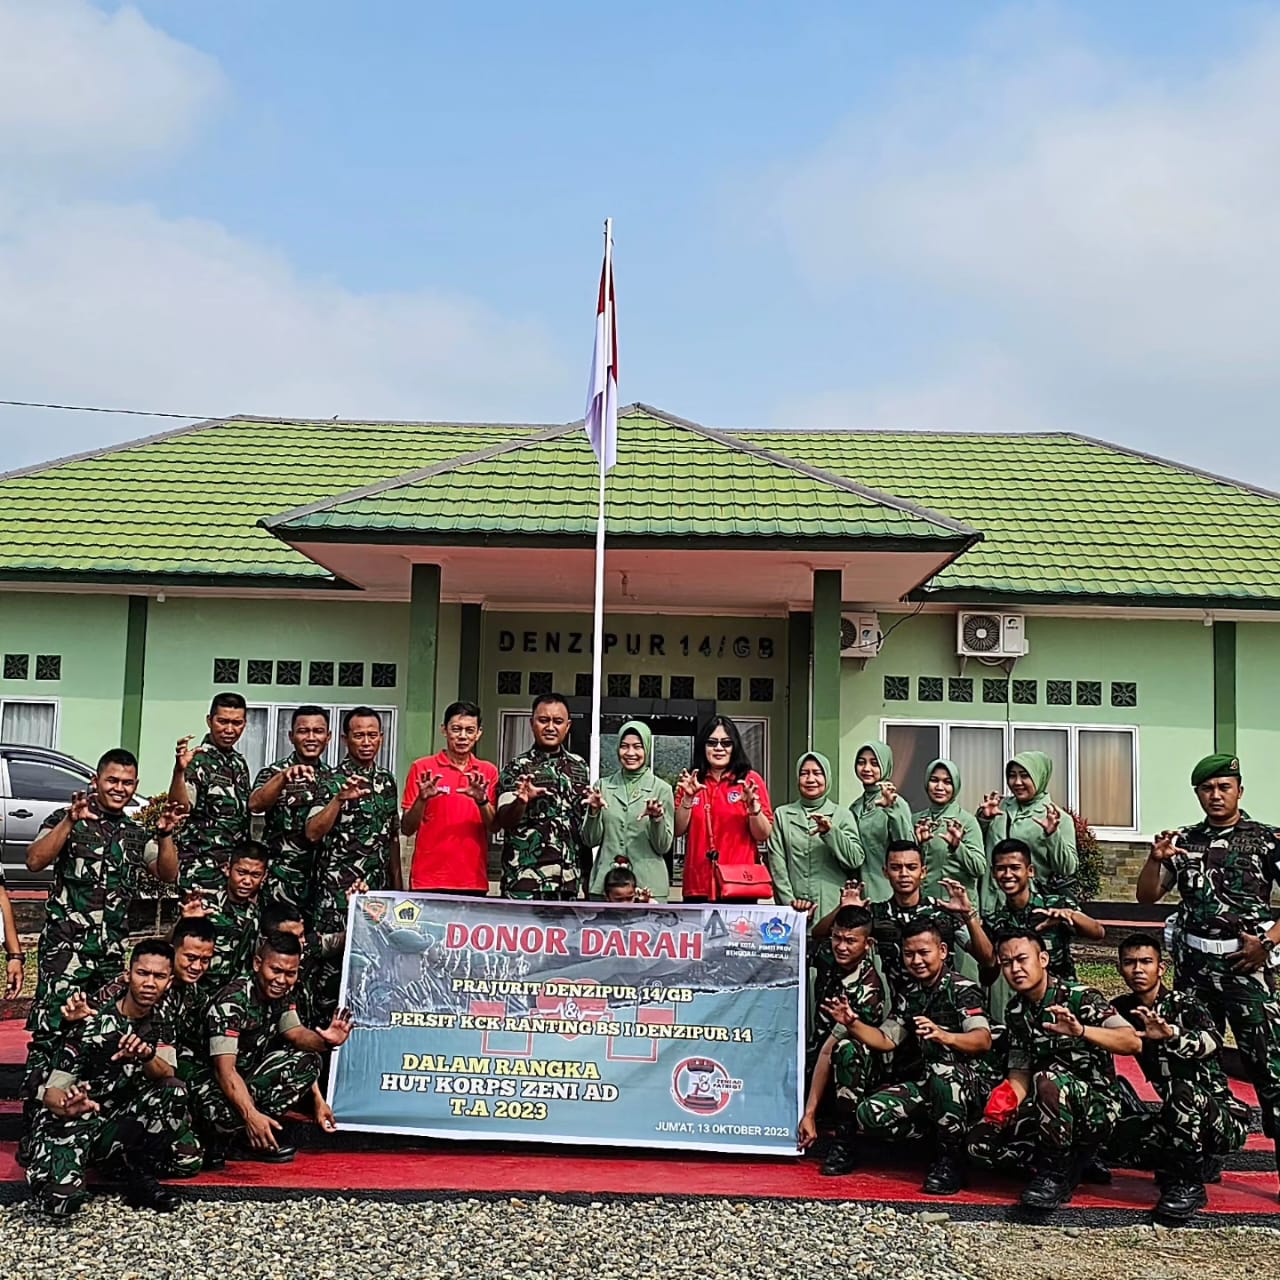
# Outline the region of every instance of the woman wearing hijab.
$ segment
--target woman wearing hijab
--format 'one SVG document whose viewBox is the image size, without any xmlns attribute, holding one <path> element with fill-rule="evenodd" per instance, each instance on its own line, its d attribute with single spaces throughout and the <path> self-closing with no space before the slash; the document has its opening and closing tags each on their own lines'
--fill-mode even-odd
<svg viewBox="0 0 1280 1280">
<path fill-rule="evenodd" d="M 676 836 L 687 835 L 682 897 L 685 902 L 707 902 L 712 895 L 713 873 L 708 853 L 714 849 L 725 867 L 757 862 L 758 846 L 768 841 L 773 830 L 773 812 L 764 779 L 752 767 L 736 726 L 728 717 L 716 716 L 699 730 L 693 746 L 694 770 L 682 772 L 678 783 L 675 828 Z"/>
<path fill-rule="evenodd" d="M 915 833 L 909 806 L 892 784 L 893 754 L 888 745 L 880 740 L 868 740 L 858 747 L 855 757 L 854 774 L 863 787 L 863 794 L 851 807 L 864 852 L 863 876 L 864 898 L 871 902 L 888 900 L 892 893 L 883 869 L 887 845 L 894 840 L 913 840 Z"/>
<path fill-rule="evenodd" d="M 955 880 L 964 885 L 974 903 L 978 902 L 987 879 L 988 863 L 982 832 L 975 817 L 960 807 L 961 776 L 953 761 L 939 758 L 931 762 L 925 773 L 925 788 L 929 806 L 913 815 L 915 837 L 925 857 L 926 879 L 923 891 L 927 896 L 948 896 L 940 881 L 944 878 Z"/>
<path fill-rule="evenodd" d="M 583 828 L 584 843 L 598 847 L 589 884 L 589 897 L 603 899 L 605 878 L 618 861 L 632 869 L 638 887 L 649 890 L 652 900 L 665 903 L 669 898 L 670 884 L 667 860 L 674 838 L 674 800 L 671 785 L 656 776 L 652 768 L 652 733 L 647 725 L 633 720 L 621 726 L 617 749 L 620 771 L 599 781 L 589 794 Z"/>
<path fill-rule="evenodd" d="M 1006 779 L 1012 796 L 1003 798 L 997 793 L 988 794 L 976 814 L 984 835 L 988 859 L 995 844 L 1012 837 L 1025 842 L 1031 850 L 1036 883 L 1042 892 L 1058 892 L 1075 877 L 1078 867 L 1075 825 L 1070 815 L 1063 813 L 1050 797 L 1048 789 L 1053 767 L 1051 758 L 1042 751 L 1026 751 L 1015 755 L 1006 765 Z"/>
<path fill-rule="evenodd" d="M 831 770 L 828 758 L 811 750 L 797 761 L 798 802 L 782 805 L 776 810 L 773 831 L 768 843 L 768 862 L 775 890 L 775 902 L 805 911 L 814 906 L 813 918 L 819 920 L 838 908 L 844 884 L 863 863 L 863 851 L 855 822 L 849 812 L 839 808 L 829 796 Z"/>
</svg>

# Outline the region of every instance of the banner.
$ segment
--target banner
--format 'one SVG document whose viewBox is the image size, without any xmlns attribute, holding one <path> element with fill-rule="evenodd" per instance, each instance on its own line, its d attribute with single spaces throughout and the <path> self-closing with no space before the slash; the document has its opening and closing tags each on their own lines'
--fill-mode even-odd
<svg viewBox="0 0 1280 1280">
<path fill-rule="evenodd" d="M 787 908 L 749 905 L 668 906 L 594 903 L 531 903 L 380 892 L 352 900 L 341 998 L 352 1010 L 356 1029 L 334 1057 L 329 1099 L 341 1128 L 453 1138 L 489 1138 L 796 1155 L 795 1129 L 802 1106 L 802 1036 L 805 962 L 803 918 Z"/>
</svg>

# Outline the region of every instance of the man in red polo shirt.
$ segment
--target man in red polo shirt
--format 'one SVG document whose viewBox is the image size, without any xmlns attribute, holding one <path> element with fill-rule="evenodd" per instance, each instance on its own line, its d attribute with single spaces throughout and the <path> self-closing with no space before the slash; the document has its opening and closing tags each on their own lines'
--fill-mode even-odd
<svg viewBox="0 0 1280 1280">
<path fill-rule="evenodd" d="M 483 895 L 488 891 L 488 840 L 493 821 L 498 771 L 494 764 L 477 759 L 474 753 L 482 734 L 480 707 L 460 700 L 447 707 L 442 728 L 446 746 L 439 754 L 416 760 L 407 773 L 402 804 L 404 809 L 402 831 L 407 836 L 416 836 L 409 886 L 414 890 Z"/>
</svg>

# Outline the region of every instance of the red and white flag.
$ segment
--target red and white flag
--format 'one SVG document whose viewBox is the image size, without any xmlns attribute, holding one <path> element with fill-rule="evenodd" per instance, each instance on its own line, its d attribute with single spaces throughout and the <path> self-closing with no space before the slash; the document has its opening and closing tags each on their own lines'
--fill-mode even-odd
<svg viewBox="0 0 1280 1280">
<path fill-rule="evenodd" d="M 613 274 L 611 234 L 607 234 L 605 257 L 601 276 L 595 334 L 585 418 L 585 431 L 605 473 L 617 463 L 618 366 L 616 324 L 616 303 Z"/>
</svg>

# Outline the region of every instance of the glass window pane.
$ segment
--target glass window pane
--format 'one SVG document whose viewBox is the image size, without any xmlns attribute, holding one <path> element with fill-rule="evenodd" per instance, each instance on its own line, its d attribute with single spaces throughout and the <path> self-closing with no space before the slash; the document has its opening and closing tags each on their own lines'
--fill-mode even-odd
<svg viewBox="0 0 1280 1280">
<path fill-rule="evenodd" d="M 885 740 L 894 754 L 893 781 L 914 812 L 927 806 L 924 773 L 926 766 L 940 754 L 941 727 L 937 725 L 890 724 L 885 728 Z"/>
<path fill-rule="evenodd" d="M 499 739 L 499 754 L 498 765 L 500 769 L 517 756 L 528 750 L 533 744 L 532 726 L 528 712 L 501 712 Z"/>
<path fill-rule="evenodd" d="M 236 748 L 246 758 L 251 781 L 267 763 L 268 725 L 270 713 L 269 708 L 249 706 L 247 710 L 247 726 Z"/>
<path fill-rule="evenodd" d="M 297 707 L 293 705 L 276 708 L 276 719 L 272 760 L 283 759 L 291 753 L 293 748 L 289 738 L 291 727 L 292 716 Z"/>
<path fill-rule="evenodd" d="M 999 726 L 952 726 L 949 731 L 949 755 L 954 761 L 961 776 L 961 804 L 972 813 L 979 806 L 984 796 L 992 792 L 1005 794 L 1004 771 L 1004 729 Z"/>
<path fill-rule="evenodd" d="M 6 701 L 0 714 L 0 740 L 9 743 L 53 748 L 56 712 L 54 703 L 32 703 L 16 701 Z"/>
<path fill-rule="evenodd" d="M 1132 829 L 1135 825 L 1134 794 L 1135 790 L 1133 734 L 1128 731 L 1080 730 L 1078 735 L 1080 808 L 1081 816 L 1092 826 Z"/>
<path fill-rule="evenodd" d="M 733 721 L 740 733 L 745 751 L 753 767 L 763 777 L 772 799 L 772 788 L 767 747 L 767 737 L 768 721 L 762 718 L 733 716 Z"/>
<path fill-rule="evenodd" d="M 8 764 L 11 793 L 14 800 L 68 803 L 73 793 L 86 790 L 87 778 L 80 774 L 69 772 L 58 766 L 41 761 L 14 756 L 10 758 Z"/>
<path fill-rule="evenodd" d="M 1040 751 L 1048 755 L 1052 761 L 1053 767 L 1049 790 L 1052 797 L 1058 804 L 1067 805 L 1070 801 L 1069 731 L 1065 729 L 1049 728 L 1014 727 L 1014 754 L 1030 750 Z M 1007 792 L 1007 785 L 1002 780 L 1001 793 Z"/>
</svg>

